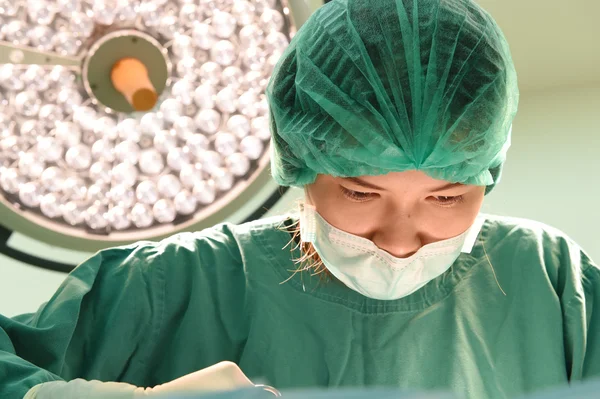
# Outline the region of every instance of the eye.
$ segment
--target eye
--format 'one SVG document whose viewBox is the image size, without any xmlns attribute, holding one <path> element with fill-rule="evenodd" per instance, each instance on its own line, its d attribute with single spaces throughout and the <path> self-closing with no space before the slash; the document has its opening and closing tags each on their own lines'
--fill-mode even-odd
<svg viewBox="0 0 600 399">
<path fill-rule="evenodd" d="M 357 202 L 363 202 L 368 201 L 376 197 L 378 195 L 375 193 L 365 192 L 361 192 L 348 189 L 342 186 L 340 186 L 340 188 L 344 196 L 352 201 Z"/>
<path fill-rule="evenodd" d="M 432 197 L 433 199 L 439 206 L 448 207 L 455 205 L 464 201 L 464 197 L 461 195 L 459 196 L 438 196 Z"/>
</svg>

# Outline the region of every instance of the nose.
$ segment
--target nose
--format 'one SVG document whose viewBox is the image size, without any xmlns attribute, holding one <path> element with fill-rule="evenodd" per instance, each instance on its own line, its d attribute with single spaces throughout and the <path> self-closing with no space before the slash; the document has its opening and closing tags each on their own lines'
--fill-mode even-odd
<svg viewBox="0 0 600 399">
<path fill-rule="evenodd" d="M 395 220 L 394 222 L 380 228 L 374 234 L 371 239 L 377 247 L 385 251 L 391 255 L 398 258 L 406 258 L 417 252 L 423 245 L 422 241 L 417 230 L 409 220 Z"/>
</svg>

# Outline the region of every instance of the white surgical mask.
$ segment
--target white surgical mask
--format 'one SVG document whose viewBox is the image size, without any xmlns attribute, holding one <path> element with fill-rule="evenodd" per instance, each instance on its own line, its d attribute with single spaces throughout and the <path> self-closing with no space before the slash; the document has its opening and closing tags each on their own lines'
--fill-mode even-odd
<svg viewBox="0 0 600 399">
<path fill-rule="evenodd" d="M 408 296 L 450 268 L 462 252 L 470 253 L 485 220 L 482 215 L 478 216 L 473 225 L 461 235 L 423 246 L 414 254 L 407 258 L 396 258 L 378 247 L 371 241 L 362 237 L 353 235 L 338 229 L 331 225 L 320 216 L 313 205 L 305 204 L 300 211 L 300 233 L 302 242 L 311 242 L 327 269 L 338 279 L 348 287 L 370 298 L 385 300 L 391 300 Z"/>
</svg>

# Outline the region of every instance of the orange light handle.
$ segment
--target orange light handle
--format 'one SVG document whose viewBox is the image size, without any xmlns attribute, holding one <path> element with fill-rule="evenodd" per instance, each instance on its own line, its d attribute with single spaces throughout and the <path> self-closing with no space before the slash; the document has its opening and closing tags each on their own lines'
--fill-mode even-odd
<svg viewBox="0 0 600 399">
<path fill-rule="evenodd" d="M 136 111 L 147 111 L 153 108 L 157 101 L 158 97 L 155 89 L 148 76 L 148 71 L 145 65 L 137 59 L 133 58 L 123 58 L 115 63 L 111 72 L 111 78 L 114 88 L 122 94 Z"/>
</svg>

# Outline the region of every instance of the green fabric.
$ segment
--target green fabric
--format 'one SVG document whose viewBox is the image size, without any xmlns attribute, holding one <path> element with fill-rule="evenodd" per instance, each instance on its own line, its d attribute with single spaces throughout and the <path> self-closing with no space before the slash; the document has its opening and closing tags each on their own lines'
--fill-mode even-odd
<svg viewBox="0 0 600 399">
<path fill-rule="evenodd" d="M 471 254 L 463 254 L 448 271 L 408 297 L 389 302 L 366 298 L 335 281 L 323 282 L 319 277 L 299 274 L 284 284 L 294 266 L 287 247 L 291 235 L 277 228 L 284 219 L 280 217 L 239 226 L 225 224 L 197 233 L 180 234 L 157 244 L 148 242 L 102 251 L 75 269 L 53 297 L 35 313 L 11 318 L 0 317 L 0 398 L 21 399 L 30 387 L 45 381 L 77 378 L 124 382 L 148 388 L 224 360 L 235 361 L 251 379 L 260 379 L 280 389 L 319 386 L 389 386 L 412 389 L 449 389 L 473 399 L 502 398 L 600 375 L 600 271 L 577 245 L 557 231 L 533 222 L 501 218 L 488 219 Z M 506 296 L 501 292 L 487 259 L 486 252 Z"/>
<path fill-rule="evenodd" d="M 500 176 L 489 172 L 504 162 L 510 142 L 510 130 L 518 105 L 517 77 L 505 37 L 491 16 L 470 0 L 335 0 L 318 9 L 299 30 L 276 66 L 267 89 L 270 107 L 272 139 L 272 175 L 283 186 L 301 186 L 312 183 L 318 174 L 341 176 L 379 175 L 395 171 L 420 170 L 437 179 L 493 187 Z"/>
</svg>

